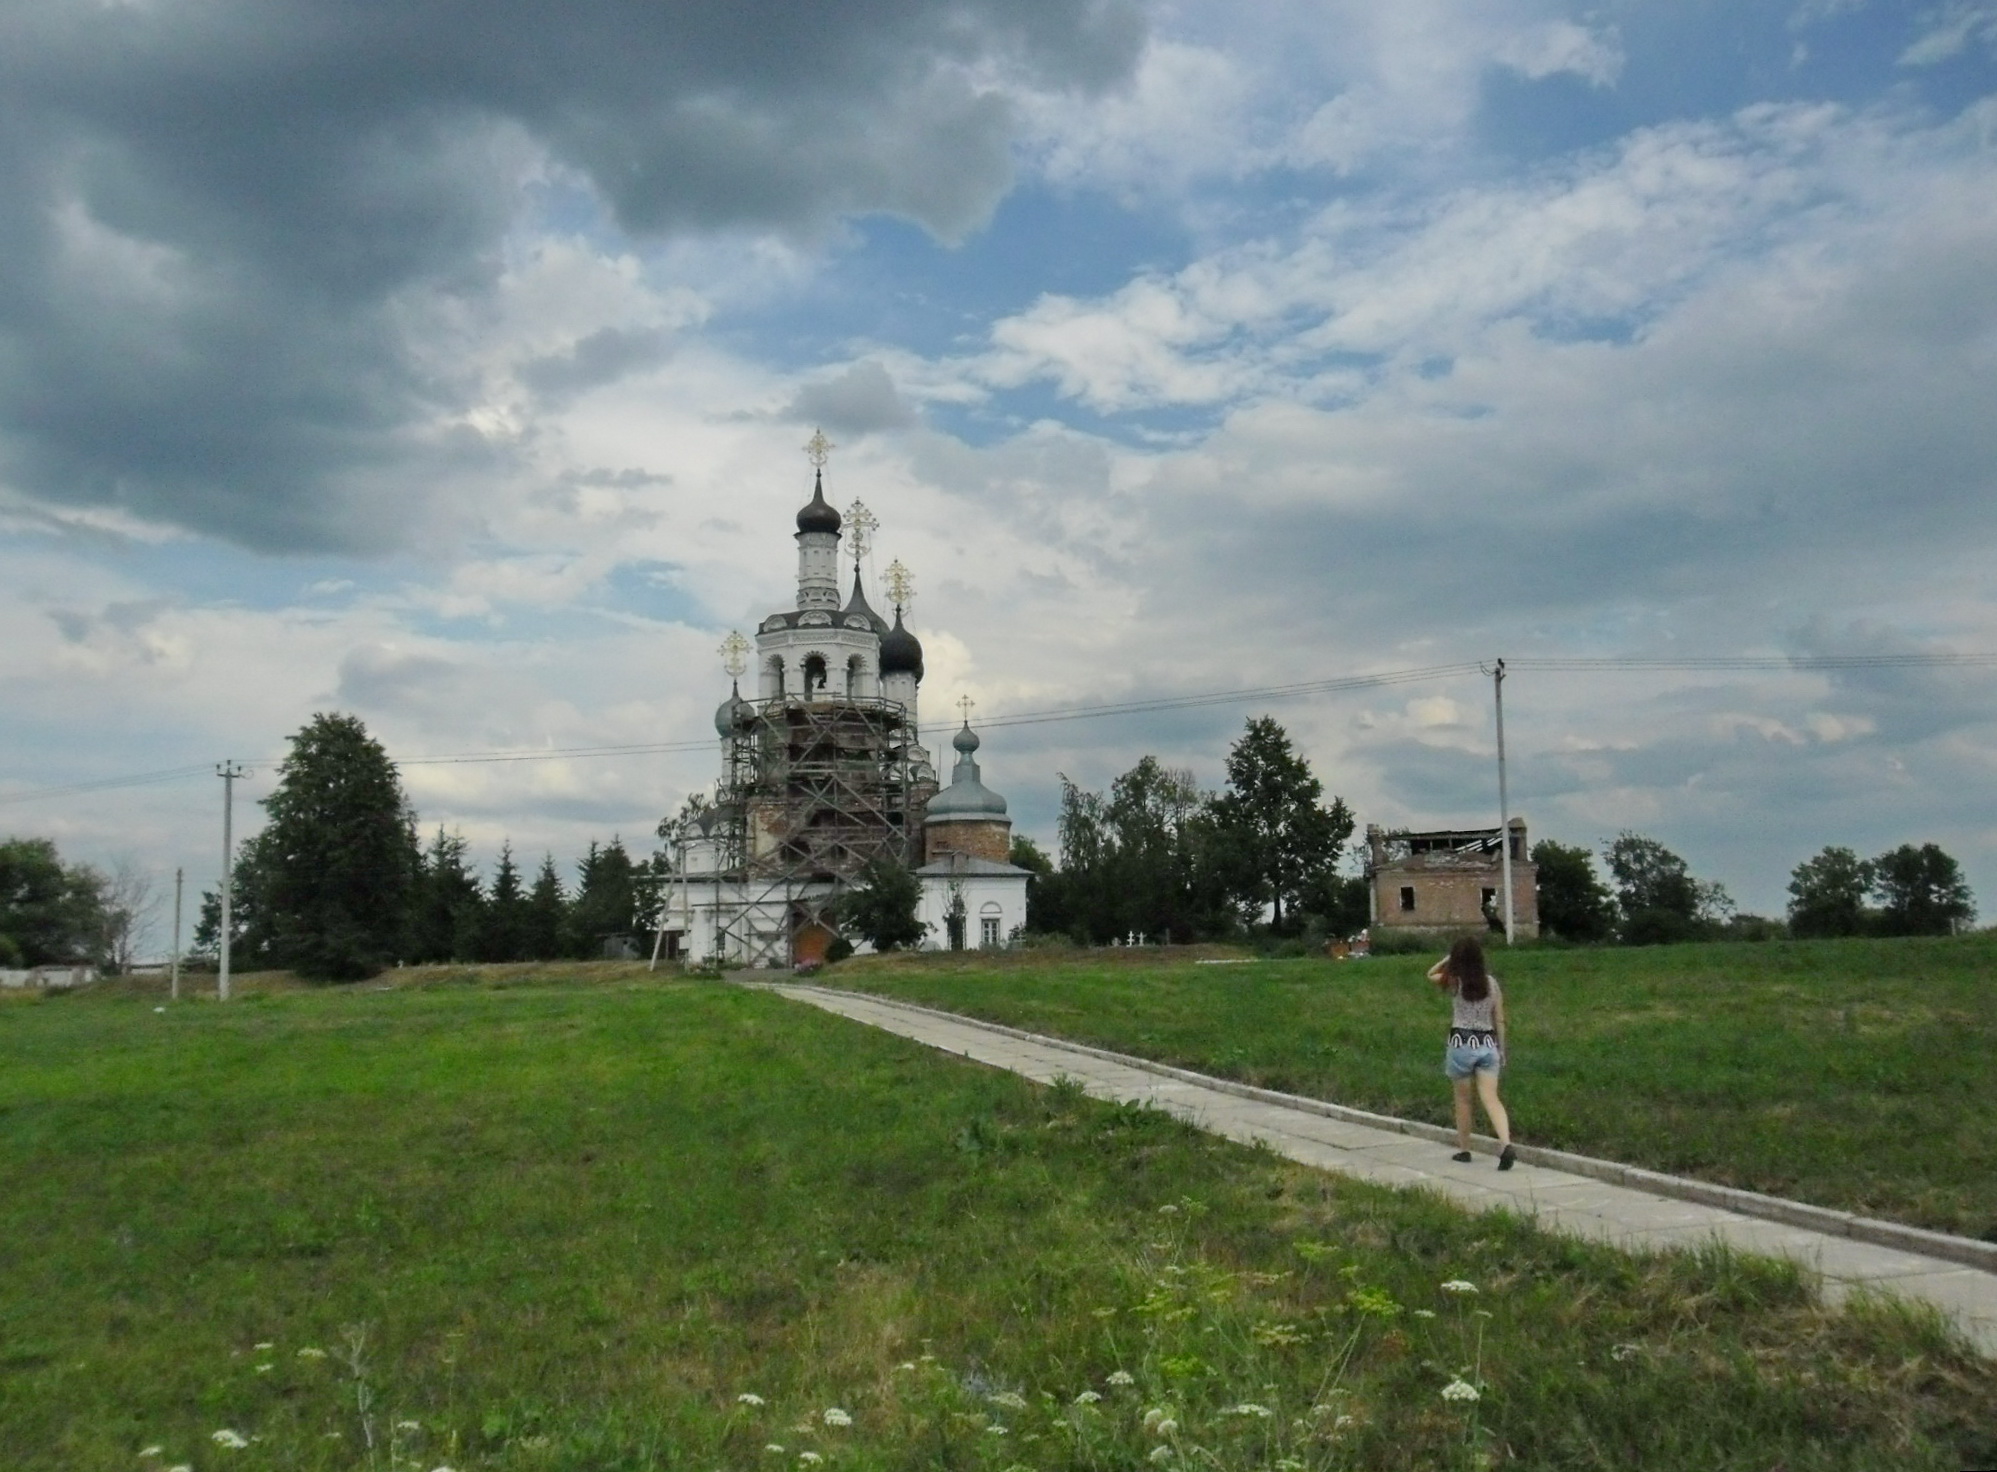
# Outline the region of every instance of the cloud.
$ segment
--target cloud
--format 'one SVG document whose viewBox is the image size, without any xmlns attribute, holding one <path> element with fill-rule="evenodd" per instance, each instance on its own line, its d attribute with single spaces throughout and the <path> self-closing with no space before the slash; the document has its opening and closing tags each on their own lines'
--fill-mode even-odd
<svg viewBox="0 0 1997 1472">
<path fill-rule="evenodd" d="M 1495 53 L 1498 63 L 1533 81 L 1564 73 L 1574 74 L 1598 89 L 1615 85 L 1627 60 L 1614 29 L 1598 33 L 1568 21 L 1558 21 L 1508 37 Z"/>
<path fill-rule="evenodd" d="M 194 0 L 171 6 L 45 6 L 16 15 L 0 67 L 8 119 L 0 149 L 0 361 L 0 477 L 17 492 L 55 505 L 107 507 L 271 551 L 380 552 L 471 516 L 463 473 L 489 474 L 521 426 L 481 407 L 487 383 L 465 351 L 504 277 L 509 233 L 547 210 L 596 230 L 657 239 L 726 231 L 816 237 L 849 213 L 897 213 L 950 240 L 978 228 L 1010 185 L 1018 100 L 1042 92 L 1096 92 L 1130 71 L 1143 41 L 1142 15 L 1125 0 L 880 0 L 864 7 L 687 3 L 636 9 L 595 0 L 555 10 L 506 0 L 472 9 L 442 0 L 377 10 L 241 0 Z M 559 398 L 656 361 L 665 344 L 648 327 L 617 323 L 529 358 L 521 382 Z"/>
<path fill-rule="evenodd" d="M 1924 11 L 1918 21 L 1923 30 L 1899 57 L 1900 65 L 1912 67 L 1934 66 L 1958 56 L 1974 44 L 1979 44 L 1997 54 L 1997 0 L 1950 0 L 1947 4 Z"/>
<path fill-rule="evenodd" d="M 833 377 L 817 380 L 802 386 L 782 414 L 789 419 L 829 428 L 838 433 L 857 435 L 908 427 L 916 422 L 916 414 L 898 391 L 891 374 L 877 361 L 867 360 L 855 363 Z"/>
</svg>

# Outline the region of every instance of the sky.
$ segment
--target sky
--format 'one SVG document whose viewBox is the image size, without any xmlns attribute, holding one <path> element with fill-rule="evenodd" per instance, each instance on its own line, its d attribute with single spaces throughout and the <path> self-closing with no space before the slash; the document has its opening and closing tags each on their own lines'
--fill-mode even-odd
<svg viewBox="0 0 1997 1472">
<path fill-rule="evenodd" d="M 1595 848 L 1625 829 L 1657 836 L 1751 911 L 1780 913 L 1791 868 L 1823 847 L 1941 842 L 1997 917 L 1997 667 L 1531 670 L 1531 659 L 1997 653 L 1997 0 L 1435 0 L 1145 4 L 1138 0 L 570 1 L 4 0 L 0 24 L 0 833 L 52 837 L 67 856 L 212 886 L 220 867 L 221 759 L 244 761 L 236 832 L 254 831 L 287 737 L 320 710 L 356 713 L 397 758 L 424 825 L 564 862 L 614 833 L 644 851 L 657 821 L 715 778 L 721 639 L 794 601 L 793 515 L 811 490 L 804 440 L 829 435 L 828 498 L 879 517 L 870 587 L 893 558 L 912 569 L 932 747 L 965 694 L 983 717 L 1504 659 L 1510 803 L 1540 835 Z M 980 758 L 1023 832 L 1051 844 L 1061 776 L 1098 788 L 1150 753 L 1214 786 L 1245 718 L 1275 715 L 1362 823 L 1435 828 L 1497 821 L 1491 686 L 1475 672 L 1309 697 L 990 729 Z M 480 763 L 414 760 L 483 752 L 681 744 L 681 751 Z"/>
</svg>

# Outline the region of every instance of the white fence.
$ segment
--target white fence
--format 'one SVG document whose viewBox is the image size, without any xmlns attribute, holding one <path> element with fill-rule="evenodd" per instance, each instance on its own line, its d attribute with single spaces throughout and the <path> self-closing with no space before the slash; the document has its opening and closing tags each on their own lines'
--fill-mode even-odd
<svg viewBox="0 0 1997 1472">
<path fill-rule="evenodd" d="M 70 965 L 66 966 L 44 966 L 24 970 L 0 969 L 0 988 L 17 989 L 66 989 L 88 984 L 97 980 L 99 974 L 96 967 L 87 965 Z"/>
</svg>

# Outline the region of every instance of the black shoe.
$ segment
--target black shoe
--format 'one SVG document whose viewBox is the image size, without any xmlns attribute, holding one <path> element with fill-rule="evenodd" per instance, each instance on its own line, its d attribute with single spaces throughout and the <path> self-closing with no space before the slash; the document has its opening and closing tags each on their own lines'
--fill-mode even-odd
<svg viewBox="0 0 1997 1472">
<path fill-rule="evenodd" d="M 1467 1163 L 1471 1161 L 1473 1157 L 1470 1151 L 1464 1150 L 1455 1153 L 1451 1158 L 1455 1161 L 1461 1163 Z"/>
<path fill-rule="evenodd" d="M 1497 1168 L 1501 1171 L 1509 1171 L 1513 1166 L 1516 1159 L 1516 1153 L 1513 1145 L 1507 1144 L 1502 1150 L 1499 1157 Z"/>
</svg>

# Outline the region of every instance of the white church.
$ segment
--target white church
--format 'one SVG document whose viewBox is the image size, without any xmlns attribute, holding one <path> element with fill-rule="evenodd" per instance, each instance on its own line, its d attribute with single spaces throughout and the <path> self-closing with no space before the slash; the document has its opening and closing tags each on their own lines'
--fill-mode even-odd
<svg viewBox="0 0 1997 1472">
<path fill-rule="evenodd" d="M 737 966 L 787 967 L 817 963 L 840 933 L 833 903 L 873 860 L 912 866 L 919 877 L 926 949 L 1002 948 L 1024 927 L 1027 871 L 1009 862 L 1011 825 L 1004 798 L 984 785 L 968 708 L 950 743 L 957 754 L 947 785 L 940 785 L 919 725 L 922 645 L 904 623 L 913 582 L 898 561 L 886 578 L 893 622 L 873 611 L 864 592 L 862 568 L 875 522 L 857 500 L 843 517 L 824 497 L 827 440 L 816 433 L 806 450 L 815 468 L 813 498 L 796 514 L 797 586 L 795 605 L 762 618 L 752 642 L 732 633 L 721 649 L 735 687 L 715 713 L 722 768 L 711 799 L 694 802 L 672 836 L 674 877 L 665 902 L 663 940 L 668 953 Z M 841 599 L 841 541 L 854 562 L 850 593 Z M 753 658 L 753 698 L 741 692 Z"/>
</svg>

